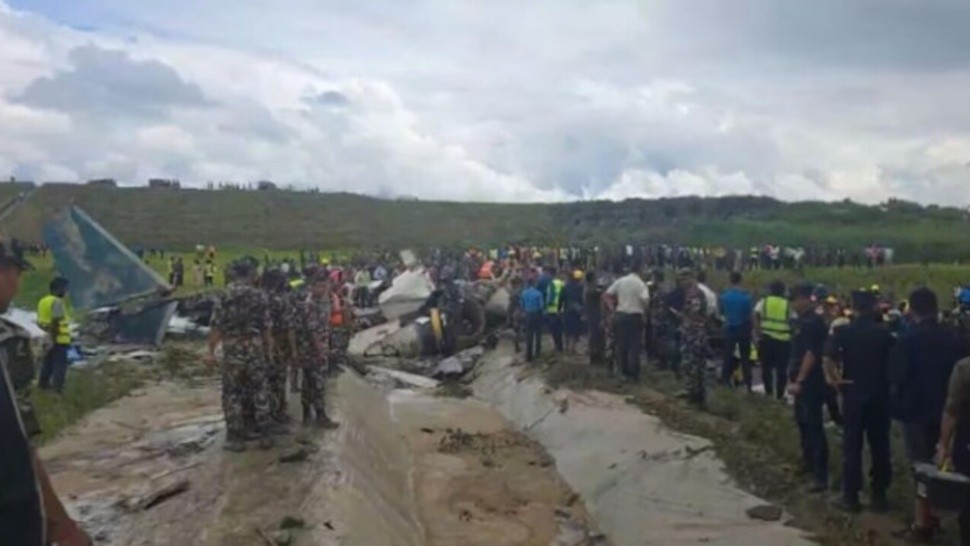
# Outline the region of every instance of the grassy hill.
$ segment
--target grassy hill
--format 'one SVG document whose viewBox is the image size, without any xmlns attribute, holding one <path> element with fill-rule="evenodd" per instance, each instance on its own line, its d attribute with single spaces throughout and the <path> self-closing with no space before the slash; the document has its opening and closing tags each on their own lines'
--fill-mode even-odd
<svg viewBox="0 0 970 546">
<path fill-rule="evenodd" d="M 493 244 L 509 241 L 532 241 L 555 244 L 578 243 L 664 242 L 745 247 L 755 244 L 826 245 L 856 248 L 875 242 L 895 247 L 900 261 L 956 261 L 970 256 L 970 227 L 962 210 L 894 201 L 874 208 L 849 202 L 826 203 L 818 202 L 786 203 L 763 197 L 686 198 L 557 204 L 491 204 L 385 200 L 349 194 L 299 193 L 279 190 L 263 191 L 126 188 L 108 188 L 69 184 L 45 184 L 1 224 L 4 232 L 28 240 L 39 240 L 43 221 L 70 203 L 78 204 L 127 244 L 186 249 L 199 243 L 211 243 L 223 248 L 261 248 L 276 249 L 422 246 L 426 245 Z M 13 185 L 0 184 L 0 202 L 16 194 Z"/>
</svg>

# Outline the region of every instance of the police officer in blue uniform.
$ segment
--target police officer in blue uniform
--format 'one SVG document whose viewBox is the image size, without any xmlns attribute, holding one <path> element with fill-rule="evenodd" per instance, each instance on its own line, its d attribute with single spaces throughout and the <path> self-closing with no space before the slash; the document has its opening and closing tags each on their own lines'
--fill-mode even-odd
<svg viewBox="0 0 970 546">
<path fill-rule="evenodd" d="M 851 512 L 860 511 L 859 493 L 863 486 L 862 453 L 864 439 L 868 441 L 871 457 L 871 476 L 870 509 L 879 512 L 888 510 L 886 491 L 890 484 L 892 473 L 890 455 L 889 361 L 895 338 L 884 325 L 877 320 L 876 297 L 869 291 L 857 291 L 852 294 L 852 307 L 856 315 L 851 323 L 835 331 L 826 345 L 826 372 L 830 382 L 840 389 L 843 402 L 844 433 L 843 438 L 843 492 L 836 504 L 841 509 Z"/>
</svg>

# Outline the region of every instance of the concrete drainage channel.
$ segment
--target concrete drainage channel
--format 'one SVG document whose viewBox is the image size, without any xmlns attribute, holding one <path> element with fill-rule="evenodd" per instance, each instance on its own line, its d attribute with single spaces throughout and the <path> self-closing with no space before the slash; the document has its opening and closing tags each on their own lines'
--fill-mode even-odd
<svg viewBox="0 0 970 546">
<path fill-rule="evenodd" d="M 410 472 L 418 512 L 410 517 L 419 523 L 409 544 L 570 544 L 659 545 L 704 543 L 730 545 L 770 544 L 789 545 L 814 544 L 797 529 L 748 517 L 747 510 L 767 503 L 739 489 L 726 474 L 709 441 L 675 432 L 615 395 L 599 392 L 553 391 L 539 376 L 515 365 L 506 345 L 483 355 L 475 371 L 474 398 L 458 399 L 430 395 L 420 377 L 408 388 L 392 390 L 385 397 L 393 429 L 407 438 Z"/>
<path fill-rule="evenodd" d="M 554 460 L 561 476 L 580 495 L 592 517 L 615 545 L 661 545 L 702 543 L 745 546 L 753 544 L 790 545 L 813 544 L 802 532 L 781 523 L 753 520 L 746 513 L 750 509 L 766 502 L 739 489 L 725 472 L 707 440 L 675 432 L 653 417 L 628 404 L 619 396 L 595 391 L 583 392 L 553 391 L 537 376 L 512 365 L 512 355 L 501 347 L 482 358 L 473 387 L 475 395 L 489 403 L 543 446 Z"/>
</svg>

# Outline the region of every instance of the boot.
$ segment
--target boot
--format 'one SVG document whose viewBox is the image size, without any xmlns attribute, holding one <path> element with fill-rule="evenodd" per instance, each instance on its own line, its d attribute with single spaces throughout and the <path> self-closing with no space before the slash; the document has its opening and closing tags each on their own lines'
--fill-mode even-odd
<svg viewBox="0 0 970 546">
<path fill-rule="evenodd" d="M 268 435 L 282 436 L 290 433 L 290 428 L 285 424 L 276 422 L 272 424 L 267 427 L 267 431 Z"/>
<path fill-rule="evenodd" d="M 260 449 L 265 450 L 271 449 L 275 444 L 275 440 L 271 436 L 267 435 L 262 437 L 259 441 L 258 445 Z"/>
<path fill-rule="evenodd" d="M 831 503 L 836 508 L 842 511 L 855 514 L 861 512 L 861 506 L 857 497 L 852 497 L 844 495 L 841 495 Z"/>
<path fill-rule="evenodd" d="M 875 491 L 872 495 L 870 501 L 869 509 L 873 512 L 882 514 L 888 512 L 890 507 L 885 491 Z"/>
<path fill-rule="evenodd" d="M 326 430 L 333 430 L 339 428 L 339 423 L 330 419 L 324 412 L 318 414 L 317 418 L 314 423 L 314 427 Z"/>
<path fill-rule="evenodd" d="M 238 453 L 246 451 L 246 446 L 245 442 L 241 439 L 236 437 L 227 437 L 224 444 L 223 449 L 226 451 Z"/>
</svg>

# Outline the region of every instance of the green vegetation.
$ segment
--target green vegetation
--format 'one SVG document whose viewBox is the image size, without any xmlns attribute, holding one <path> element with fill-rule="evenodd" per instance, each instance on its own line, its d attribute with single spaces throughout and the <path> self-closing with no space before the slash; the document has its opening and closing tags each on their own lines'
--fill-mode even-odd
<svg viewBox="0 0 970 546">
<path fill-rule="evenodd" d="M 128 244 L 187 250 L 200 243 L 236 248 L 363 248 L 437 245 L 498 244 L 515 241 L 555 244 L 617 244 L 625 242 L 663 242 L 700 245 L 724 245 L 742 248 L 769 243 L 803 246 L 819 245 L 859 249 L 874 242 L 897 248 L 897 261 L 916 262 L 926 260 L 951 263 L 970 256 L 967 216 L 960 209 L 891 201 L 881 206 L 865 206 L 849 202 L 813 202 L 785 203 L 764 197 L 685 198 L 556 204 L 501 204 L 393 201 L 353 195 L 267 191 L 107 188 L 67 184 L 46 184 L 3 222 L 3 229 L 20 238 L 40 241 L 43 221 L 73 201 Z M 0 190 L 0 200 L 16 192 Z"/>
<path fill-rule="evenodd" d="M 35 387 L 32 392 L 32 399 L 42 432 L 37 442 L 41 444 L 57 436 L 60 432 L 92 411 L 124 396 L 142 384 L 146 376 L 145 372 L 130 364 L 106 362 L 97 367 L 84 369 L 70 368 L 63 395 L 41 391 Z"/>
</svg>

